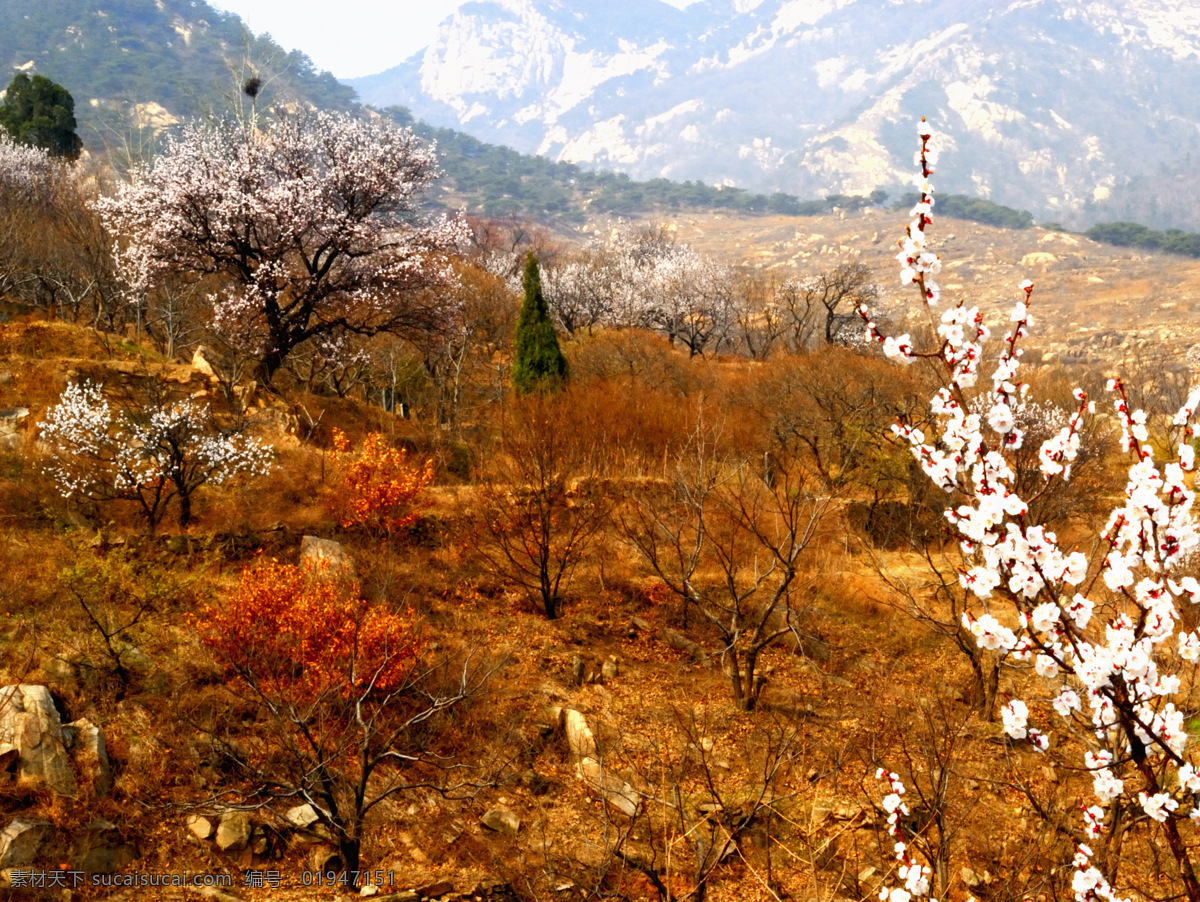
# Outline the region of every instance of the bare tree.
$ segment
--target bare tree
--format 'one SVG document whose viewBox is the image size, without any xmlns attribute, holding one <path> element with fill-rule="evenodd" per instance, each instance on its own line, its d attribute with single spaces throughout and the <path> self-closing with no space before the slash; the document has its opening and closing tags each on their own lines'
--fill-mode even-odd
<svg viewBox="0 0 1200 902">
<path fill-rule="evenodd" d="M 770 480 L 763 479 L 756 462 L 712 456 L 715 443 L 701 430 L 681 455 L 672 478 L 673 490 L 667 497 L 644 497 L 640 503 L 650 505 L 628 520 L 627 535 L 653 573 L 686 605 L 693 605 L 712 633 L 711 656 L 726 672 L 735 703 L 745 711 L 755 710 L 769 672 L 759 664 L 762 653 L 774 642 L 787 634 L 803 640 L 802 616 L 809 604 L 804 588 L 808 569 L 805 554 L 814 539 L 818 525 L 832 504 L 832 497 L 811 494 L 818 487 L 796 457 L 779 457 Z"/>
<path fill-rule="evenodd" d="M 595 446 L 573 426 L 570 417 L 573 401 L 568 391 L 554 396 L 530 395 L 515 402 L 508 413 L 499 445 L 490 463 L 490 479 L 481 489 L 482 533 L 488 538 L 479 548 L 493 571 L 523 588 L 550 620 L 558 617 L 564 592 L 573 571 L 607 520 L 609 504 L 599 480 L 601 448 Z"/>
</svg>

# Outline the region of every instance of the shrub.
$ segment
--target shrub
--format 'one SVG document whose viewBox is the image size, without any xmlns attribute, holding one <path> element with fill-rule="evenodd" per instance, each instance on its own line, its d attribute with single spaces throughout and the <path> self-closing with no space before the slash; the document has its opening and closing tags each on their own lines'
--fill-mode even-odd
<svg viewBox="0 0 1200 902">
<path fill-rule="evenodd" d="M 381 433 L 372 433 L 366 437 L 357 455 L 350 455 L 348 441 L 343 433 L 335 429 L 334 439 L 335 447 L 344 460 L 338 501 L 342 509 L 339 523 L 344 528 L 362 528 L 375 535 L 391 535 L 412 525 L 419 515 L 415 507 L 418 495 L 433 479 L 433 462 L 430 458 L 421 465 L 410 462 L 407 450 L 390 447 Z"/>
</svg>

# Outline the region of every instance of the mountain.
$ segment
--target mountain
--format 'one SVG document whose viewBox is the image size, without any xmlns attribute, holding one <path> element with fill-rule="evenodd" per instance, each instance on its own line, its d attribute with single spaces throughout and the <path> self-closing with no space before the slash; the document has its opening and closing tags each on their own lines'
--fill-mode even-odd
<svg viewBox="0 0 1200 902">
<path fill-rule="evenodd" d="M 557 160 L 618 169 L 636 178 L 691 179 L 809 197 L 900 187 L 910 179 L 917 116 L 926 115 L 947 142 L 936 184 L 942 190 L 977 195 L 1077 227 L 1104 218 L 1110 197 L 1128 209 L 1132 182 L 1139 196 L 1156 191 L 1158 176 L 1174 178 L 1200 144 L 1200 7 L 1189 0 L 728 0 L 702 0 L 680 10 L 657 0 L 630 0 L 595 5 L 591 0 L 475 0 L 443 23 L 433 44 L 401 65 L 378 75 L 350 81 L 366 103 L 404 105 L 425 120 Z M 1174 203 L 1169 226 L 1200 226 L 1200 208 Z"/>
<path fill-rule="evenodd" d="M 122 141 L 141 127 L 159 127 L 183 118 L 230 109 L 242 101 L 240 89 L 244 79 L 256 74 L 263 82 L 260 104 L 343 109 L 355 104 L 355 93 L 326 72 L 318 72 L 305 54 L 285 51 L 268 36 L 254 36 L 237 16 L 216 10 L 202 0 L 98 0 L 93 5 L 73 0 L 3 0 L 0 4 L 0 66 L 44 75 L 66 87 L 75 99 L 80 136 L 94 149 L 113 140 Z"/>
</svg>

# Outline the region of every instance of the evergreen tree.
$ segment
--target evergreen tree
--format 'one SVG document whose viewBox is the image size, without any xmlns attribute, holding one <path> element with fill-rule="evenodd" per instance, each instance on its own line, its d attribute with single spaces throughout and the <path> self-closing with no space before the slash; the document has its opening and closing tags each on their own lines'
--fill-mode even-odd
<svg viewBox="0 0 1200 902">
<path fill-rule="evenodd" d="M 515 355 L 513 367 L 513 382 L 521 394 L 558 389 L 567 376 L 567 362 L 561 350 L 542 291 L 538 261 L 531 251 L 527 256 L 524 278 L 524 300 L 516 328 Z"/>
<path fill-rule="evenodd" d="M 22 72 L 17 74 L 7 88 L 3 103 L 0 107 L 0 124 L 17 143 L 38 147 L 55 156 L 71 160 L 78 159 L 83 143 L 76 133 L 76 120 L 74 114 L 74 99 L 64 87 L 41 75 L 29 76 Z"/>
</svg>

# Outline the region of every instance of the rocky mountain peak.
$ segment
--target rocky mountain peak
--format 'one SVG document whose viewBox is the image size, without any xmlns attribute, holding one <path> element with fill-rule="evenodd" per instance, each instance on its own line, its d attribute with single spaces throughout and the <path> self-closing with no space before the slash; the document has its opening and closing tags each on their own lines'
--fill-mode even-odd
<svg viewBox="0 0 1200 902">
<path fill-rule="evenodd" d="M 418 117 L 550 158 L 620 169 L 637 178 L 689 178 L 806 196 L 902 189 L 911 167 L 913 121 L 924 114 L 944 133 L 948 145 L 939 188 L 986 197 L 1077 226 L 1098 217 L 1108 204 L 1180 162 L 1200 141 L 1200 9 L 1182 0 L 1134 0 L 1120 3 L 1071 0 L 1018 0 L 1000 5 L 982 0 L 702 0 L 680 10 L 656 0 L 597 5 L 573 0 L 482 0 L 465 5 L 443 24 L 433 45 L 400 67 L 352 82 L 367 103 L 408 105 Z"/>
</svg>

